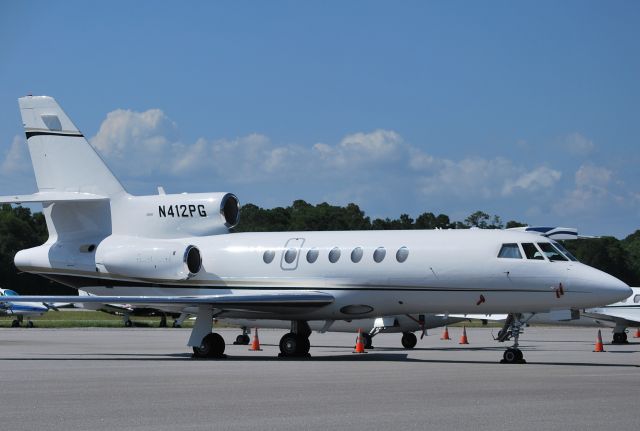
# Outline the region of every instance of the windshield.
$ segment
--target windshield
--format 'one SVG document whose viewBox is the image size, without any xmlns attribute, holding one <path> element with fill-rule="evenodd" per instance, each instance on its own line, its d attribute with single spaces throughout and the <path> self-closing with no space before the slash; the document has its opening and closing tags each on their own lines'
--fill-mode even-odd
<svg viewBox="0 0 640 431">
<path fill-rule="evenodd" d="M 546 242 L 537 243 L 540 248 L 544 253 L 549 260 L 553 262 L 554 261 L 568 261 L 568 259 L 558 250 L 550 243 Z"/>
<path fill-rule="evenodd" d="M 569 252 L 561 243 L 557 242 L 552 242 L 553 246 L 562 252 L 569 260 L 574 261 L 578 261 L 578 259 Z"/>
<path fill-rule="evenodd" d="M 5 289 L 3 293 L 4 296 L 18 296 L 18 294 L 16 292 L 9 289 Z"/>
</svg>

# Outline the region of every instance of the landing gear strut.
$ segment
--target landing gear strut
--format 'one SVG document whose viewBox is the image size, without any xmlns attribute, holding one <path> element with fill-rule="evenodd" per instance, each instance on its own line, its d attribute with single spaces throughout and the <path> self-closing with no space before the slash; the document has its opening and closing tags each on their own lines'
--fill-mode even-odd
<svg viewBox="0 0 640 431">
<path fill-rule="evenodd" d="M 526 322 L 521 319 L 523 319 L 521 314 L 509 314 L 502 329 L 498 335 L 498 341 L 503 342 L 513 337 L 514 342 L 513 347 L 507 348 L 503 355 L 503 359 L 499 363 L 516 364 L 522 364 L 526 363 L 523 357 L 523 353 L 518 347 L 519 335 L 523 332 L 522 328 Z"/>
<path fill-rule="evenodd" d="M 307 358 L 311 356 L 309 355 L 310 345 L 309 338 L 311 331 L 306 321 L 291 321 L 291 332 L 284 335 L 281 339 L 279 345 L 281 354 L 277 355 L 282 358 L 297 357 Z"/>
</svg>

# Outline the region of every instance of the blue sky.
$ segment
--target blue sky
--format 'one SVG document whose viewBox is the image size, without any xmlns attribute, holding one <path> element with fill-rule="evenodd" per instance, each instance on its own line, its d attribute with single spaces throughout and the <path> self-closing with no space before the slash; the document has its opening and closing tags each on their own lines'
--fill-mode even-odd
<svg viewBox="0 0 640 431">
<path fill-rule="evenodd" d="M 461 220 L 476 209 L 533 224 L 576 226 L 585 234 L 607 234 L 623 237 L 639 228 L 640 204 L 640 82 L 640 3 L 629 1 L 605 2 L 337 2 L 62 2 L 0 2 L 0 194 L 27 193 L 36 189 L 24 141 L 16 99 L 25 94 L 53 95 L 107 161 L 131 194 L 151 194 L 161 184 L 169 192 L 232 191 L 242 200 L 267 207 L 290 204 L 294 199 L 339 204 L 355 202 L 372 217 L 416 216 L 425 211 L 442 212 Z"/>
</svg>

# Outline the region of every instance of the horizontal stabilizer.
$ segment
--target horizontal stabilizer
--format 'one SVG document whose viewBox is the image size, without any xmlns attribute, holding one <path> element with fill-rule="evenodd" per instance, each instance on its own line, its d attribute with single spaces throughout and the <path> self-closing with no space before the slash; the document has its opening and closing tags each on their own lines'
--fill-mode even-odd
<svg viewBox="0 0 640 431">
<path fill-rule="evenodd" d="M 51 202 L 71 202 L 96 201 L 110 199 L 106 196 L 98 195 L 89 193 L 75 192 L 66 192 L 52 191 L 50 192 L 40 192 L 28 195 L 0 196 L 0 204 L 9 203 L 13 204 L 28 203 Z"/>
<path fill-rule="evenodd" d="M 334 303 L 334 297 L 325 293 L 310 291 L 293 292 L 289 291 L 273 291 L 268 293 L 251 294 L 234 294 L 191 296 L 103 296 L 99 295 L 83 296 L 39 296 L 23 295 L 7 297 L 0 297 L 0 302 L 57 302 L 115 304 L 133 304 L 151 307 L 155 305 L 184 306 L 210 305 L 214 308 L 224 310 L 261 311 L 269 311 L 282 308 L 287 309 L 316 308 Z"/>
</svg>

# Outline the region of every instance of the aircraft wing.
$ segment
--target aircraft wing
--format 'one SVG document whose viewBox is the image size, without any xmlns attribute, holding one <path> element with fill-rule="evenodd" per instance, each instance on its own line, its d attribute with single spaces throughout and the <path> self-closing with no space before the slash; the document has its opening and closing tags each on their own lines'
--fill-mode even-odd
<svg viewBox="0 0 640 431">
<path fill-rule="evenodd" d="M 22 203 L 56 202 L 63 202 L 73 201 L 80 202 L 106 200 L 109 198 L 108 197 L 89 193 L 75 192 L 69 192 L 52 191 L 48 192 L 40 192 L 28 195 L 0 196 L 0 204 L 7 203 L 17 204 Z"/>
<path fill-rule="evenodd" d="M 98 295 L 84 296 L 22 296 L 0 297 L 0 302 L 42 302 L 46 303 L 55 302 L 91 303 L 124 304 L 147 306 L 190 306 L 209 305 L 216 309 L 233 311 L 278 312 L 296 312 L 302 309 L 314 309 L 333 303 L 334 297 L 326 293 L 311 291 L 271 291 L 267 293 L 251 294 L 231 294 L 192 296 L 102 296 Z"/>
<path fill-rule="evenodd" d="M 508 314 L 448 314 L 447 316 L 453 318 L 474 319 L 481 320 L 502 321 L 507 320 Z M 441 317 L 446 315 L 442 314 Z"/>
<path fill-rule="evenodd" d="M 599 312 L 590 312 L 589 310 L 585 310 L 582 314 L 591 318 L 615 322 L 617 320 L 623 320 L 627 326 L 633 326 L 640 325 L 640 308 L 626 308 L 620 307 L 620 309 L 609 307 L 602 309 L 597 309 Z"/>
</svg>

